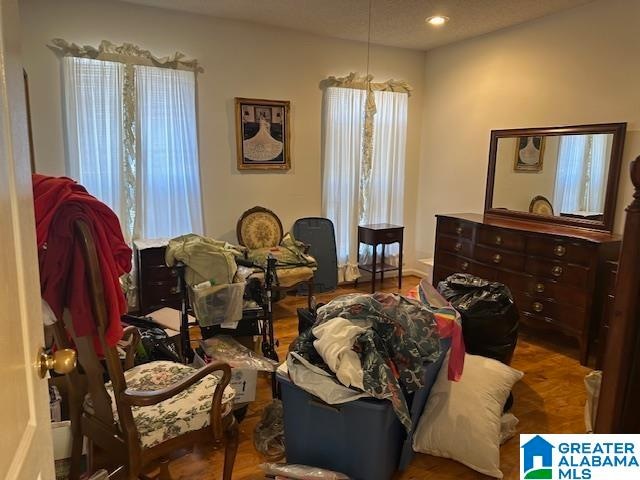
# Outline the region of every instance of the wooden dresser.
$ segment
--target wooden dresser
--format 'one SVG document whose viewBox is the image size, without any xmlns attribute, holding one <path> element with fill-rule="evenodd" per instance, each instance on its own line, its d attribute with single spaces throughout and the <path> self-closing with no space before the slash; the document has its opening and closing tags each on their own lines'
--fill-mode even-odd
<svg viewBox="0 0 640 480">
<path fill-rule="evenodd" d="M 531 326 L 557 331 L 576 338 L 579 342 L 581 364 L 587 364 L 590 345 L 598 331 L 603 302 L 606 296 L 606 262 L 618 259 L 621 236 L 581 228 L 477 214 L 453 214 L 449 215 L 437 215 L 437 225 L 433 281 L 434 285 L 454 273 L 470 273 L 486 279 L 506 284 L 511 290 L 520 313 L 521 321 Z"/>
<path fill-rule="evenodd" d="M 180 309 L 182 296 L 179 292 L 178 286 L 177 271 L 173 268 L 168 267 L 165 262 L 165 253 L 166 247 L 161 245 L 142 248 L 136 246 L 135 254 L 138 283 L 139 314 L 143 315 L 166 306 Z"/>
</svg>

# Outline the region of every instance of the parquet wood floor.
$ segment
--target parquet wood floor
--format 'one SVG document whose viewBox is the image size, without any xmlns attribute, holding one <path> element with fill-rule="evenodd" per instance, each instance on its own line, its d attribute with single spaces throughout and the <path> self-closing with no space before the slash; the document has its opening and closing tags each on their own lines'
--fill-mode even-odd
<svg viewBox="0 0 640 480">
<path fill-rule="evenodd" d="M 512 366 L 524 372 L 525 376 L 514 388 L 515 403 L 512 411 L 519 419 L 519 433 L 584 433 L 584 419 L 583 412 L 586 395 L 582 380 L 589 370 L 578 363 L 578 348 L 567 339 L 542 340 L 539 334 L 523 331 L 520 336 Z M 270 383 L 267 378 L 258 378 L 257 400 L 250 405 L 247 416 L 241 424 L 240 445 L 234 471 L 234 480 L 257 480 L 263 478 L 258 465 L 264 461 L 252 444 L 253 432 L 264 407 L 271 399 Z M 408 470 L 397 474 L 394 480 L 446 480 L 453 479 L 472 480 L 489 478 L 453 461 L 417 453 Z M 210 445 L 202 445 L 173 461 L 170 468 L 174 479 L 193 479 L 212 480 L 221 478 L 223 453 Z M 297 334 L 297 319 L 296 308 L 305 306 L 304 297 L 288 297 L 275 306 L 275 332 L 280 342 L 279 351 L 280 358 L 284 360 L 287 347 Z M 501 448 L 501 466 L 505 479 L 518 480 L 519 464 L 519 449 L 518 438 L 514 437 Z M 318 296 L 318 301 L 326 302 L 337 295 L 359 291 L 368 293 L 370 284 L 359 284 L 358 289 L 343 287 L 332 293 Z M 416 285 L 420 279 L 411 276 L 404 278 L 405 291 Z M 396 279 L 391 278 L 385 284 L 385 291 L 397 291 Z"/>
</svg>

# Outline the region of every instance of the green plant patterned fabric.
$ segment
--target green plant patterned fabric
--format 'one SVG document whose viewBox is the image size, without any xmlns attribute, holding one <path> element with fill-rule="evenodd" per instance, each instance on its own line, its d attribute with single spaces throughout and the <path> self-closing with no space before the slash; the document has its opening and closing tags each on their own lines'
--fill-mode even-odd
<svg viewBox="0 0 640 480">
<path fill-rule="evenodd" d="M 425 365 L 436 361 L 440 355 L 440 339 L 435 318 L 431 310 L 419 302 L 396 294 L 384 293 L 370 294 L 351 294 L 339 296 L 319 309 L 315 326 L 339 317 L 344 318 L 359 326 L 364 327 L 368 329 L 355 340 L 354 350 L 359 353 L 364 375 L 364 391 L 377 398 L 390 400 L 398 417 L 408 431 L 411 429 L 411 419 L 404 393 L 413 393 L 423 386 L 423 377 Z M 290 349 L 296 352 L 312 363 L 326 370 L 328 369 L 313 347 L 314 337 L 310 329 L 294 341 Z"/>
<path fill-rule="evenodd" d="M 152 447 L 187 432 L 198 430 L 210 425 L 210 411 L 214 391 L 220 379 L 218 375 L 210 374 L 187 389 L 171 398 L 154 405 L 145 407 L 132 407 L 132 412 L 140 437 L 141 445 L 146 448 Z M 193 367 L 167 361 L 156 361 L 134 367 L 124 373 L 127 388 L 135 390 L 151 391 L 170 386 L 196 371 Z M 223 396 L 223 417 L 231 412 L 235 395 L 233 388 L 226 386 Z M 111 382 L 106 382 L 105 387 L 112 400 L 114 419 L 119 420 Z M 90 397 L 88 394 L 85 400 L 85 410 L 92 411 Z"/>
</svg>

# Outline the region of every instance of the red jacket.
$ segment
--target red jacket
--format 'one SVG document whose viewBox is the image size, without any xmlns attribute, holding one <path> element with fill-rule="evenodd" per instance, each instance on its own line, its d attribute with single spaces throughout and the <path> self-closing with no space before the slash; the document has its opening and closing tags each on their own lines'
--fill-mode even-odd
<svg viewBox="0 0 640 480">
<path fill-rule="evenodd" d="M 67 177 L 52 177 L 36 174 L 32 176 L 40 276 L 41 294 L 60 321 L 64 307 L 70 310 L 76 336 L 97 335 L 89 298 L 88 284 L 85 278 L 85 264 L 80 246 L 76 239 L 74 221 L 80 219 L 85 220 L 93 234 L 100 266 L 109 323 L 104 334 L 108 345 L 113 346 L 119 341 L 122 335 L 121 315 L 127 312 L 127 303 L 119 283 L 119 277 L 131 269 L 132 251 L 124 241 L 118 218 L 112 210 L 87 192 L 84 187 Z"/>
</svg>

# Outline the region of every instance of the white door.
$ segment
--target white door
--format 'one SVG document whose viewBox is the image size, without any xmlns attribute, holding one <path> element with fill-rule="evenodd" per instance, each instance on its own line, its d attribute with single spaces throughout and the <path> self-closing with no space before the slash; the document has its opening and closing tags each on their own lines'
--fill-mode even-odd
<svg viewBox="0 0 640 480">
<path fill-rule="evenodd" d="M 20 24 L 16 0 L 0 0 L 0 326 L 0 429 L 0 478 L 26 480 L 37 479 L 48 480 L 55 479 L 48 402 L 47 381 L 39 378 L 36 368 L 36 359 L 39 347 L 43 346 L 43 336 L 29 156 L 24 84 L 20 54 Z"/>
</svg>

